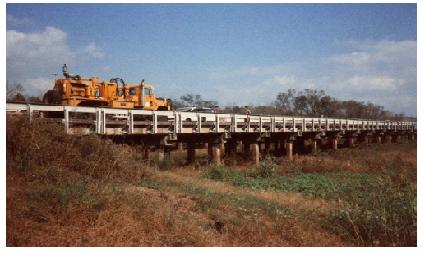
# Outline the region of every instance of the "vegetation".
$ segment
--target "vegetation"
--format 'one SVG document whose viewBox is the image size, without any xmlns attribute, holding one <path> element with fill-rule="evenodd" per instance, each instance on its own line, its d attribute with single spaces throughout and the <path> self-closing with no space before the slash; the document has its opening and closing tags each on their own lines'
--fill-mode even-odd
<svg viewBox="0 0 424 254">
<path fill-rule="evenodd" d="M 406 119 L 403 114 L 398 114 L 385 110 L 383 106 L 376 105 L 371 102 L 364 102 L 351 100 L 345 101 L 341 101 L 326 94 L 324 90 L 305 89 L 302 91 L 297 91 L 294 89 L 289 89 L 285 92 L 281 92 L 277 94 L 276 99 L 267 106 L 248 106 L 253 114 L 280 115 L 319 117 L 323 116 L 328 117 L 351 118 L 374 119 L 381 119 L 385 120 L 389 119 L 398 120 Z M 208 107 L 217 108 L 219 102 L 203 100 L 201 95 L 187 94 L 182 96 L 178 99 L 173 99 L 173 105 L 177 108 L 187 106 Z M 229 106 L 218 108 L 221 113 L 230 113 L 245 114 L 245 106 L 236 105 L 238 106 Z"/>
<path fill-rule="evenodd" d="M 320 153 L 316 156 L 301 156 L 292 161 L 276 158 L 265 158 L 257 167 L 249 165 L 219 166 L 215 165 L 179 166 L 176 160 L 179 152 L 173 152 L 173 159 L 168 158 L 160 164 L 156 162 L 145 163 L 134 147 L 115 144 L 108 140 L 93 136 L 78 137 L 64 135 L 62 125 L 39 120 L 30 122 L 18 117 L 8 117 L 7 122 L 6 147 L 7 172 L 7 246 L 416 246 L 417 223 L 416 198 L 416 144 L 408 144 L 360 147 Z M 198 156 L 208 155 L 199 151 Z"/>
</svg>

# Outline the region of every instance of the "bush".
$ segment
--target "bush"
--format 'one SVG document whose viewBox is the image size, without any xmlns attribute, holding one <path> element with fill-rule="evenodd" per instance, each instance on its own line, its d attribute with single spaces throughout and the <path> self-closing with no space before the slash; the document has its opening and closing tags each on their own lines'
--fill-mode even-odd
<svg viewBox="0 0 424 254">
<path fill-rule="evenodd" d="M 261 161 L 260 161 L 259 165 L 252 170 L 248 175 L 255 178 L 270 178 L 276 175 L 277 167 L 278 167 L 273 158 L 267 157 L 267 158 Z"/>
<path fill-rule="evenodd" d="M 227 171 L 225 167 L 221 165 L 211 165 L 205 169 L 205 176 L 210 179 L 222 181 L 226 179 L 227 175 Z"/>
<path fill-rule="evenodd" d="M 54 177 L 58 174 L 74 172 L 97 179 L 122 180 L 133 182 L 144 175 L 144 168 L 142 168 L 140 162 L 135 159 L 136 155 L 130 146 L 113 144 L 111 140 L 103 139 L 96 135 L 82 136 L 73 136 L 65 134 L 63 126 L 59 124 L 45 121 L 40 119 L 30 122 L 24 118 L 11 117 L 7 119 L 7 134 L 6 139 L 7 153 L 7 169 L 26 176 L 27 172 L 38 172 L 38 174 L 33 174 L 35 178 L 42 176 L 49 177 Z"/>
<path fill-rule="evenodd" d="M 366 195 L 353 195 L 345 202 L 339 202 L 339 208 L 332 213 L 324 225 L 328 229 L 334 231 L 338 234 L 363 246 L 416 246 L 417 236 L 417 222 L 416 189 L 412 186 L 402 187 L 392 182 L 388 177 L 381 178 L 372 185 Z"/>
</svg>

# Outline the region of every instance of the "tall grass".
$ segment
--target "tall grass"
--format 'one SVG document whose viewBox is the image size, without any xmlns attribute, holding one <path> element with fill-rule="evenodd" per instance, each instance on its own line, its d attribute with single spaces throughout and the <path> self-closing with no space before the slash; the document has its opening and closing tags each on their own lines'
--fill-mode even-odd
<svg viewBox="0 0 424 254">
<path fill-rule="evenodd" d="M 61 125 L 47 122 L 39 121 L 30 122 L 24 118 L 7 118 L 6 145 L 7 169 L 23 175 L 27 174 L 34 175 L 35 178 L 43 176 L 57 178 L 64 174 L 70 174 L 70 172 L 78 172 L 85 176 L 97 179 L 110 179 L 134 182 L 145 173 L 145 168 L 140 166 L 141 164 L 136 154 L 130 146 L 113 144 L 112 141 L 93 135 L 78 137 L 66 135 Z M 31 174 L 31 172 L 37 172 L 37 174 Z"/>
</svg>

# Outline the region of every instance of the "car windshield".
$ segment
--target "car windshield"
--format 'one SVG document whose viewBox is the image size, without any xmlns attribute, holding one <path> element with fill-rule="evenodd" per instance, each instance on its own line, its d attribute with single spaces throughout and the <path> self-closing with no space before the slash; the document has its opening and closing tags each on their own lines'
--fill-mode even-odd
<svg viewBox="0 0 424 254">
<path fill-rule="evenodd" d="M 198 112 L 213 113 L 214 111 L 210 108 L 199 108 L 201 109 L 196 109 L 197 113 Z"/>
<path fill-rule="evenodd" d="M 192 112 L 193 111 L 193 107 L 182 107 L 184 108 L 179 108 L 175 111 L 186 112 Z"/>
</svg>

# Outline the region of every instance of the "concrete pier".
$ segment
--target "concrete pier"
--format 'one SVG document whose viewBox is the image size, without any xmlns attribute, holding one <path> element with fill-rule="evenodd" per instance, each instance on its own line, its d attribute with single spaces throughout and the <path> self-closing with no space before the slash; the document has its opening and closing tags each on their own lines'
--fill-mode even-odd
<svg viewBox="0 0 424 254">
<path fill-rule="evenodd" d="M 378 144 L 382 144 L 382 137 L 379 135 L 377 135 L 376 138 L 376 143 Z"/>
<path fill-rule="evenodd" d="M 291 141 L 287 141 L 285 147 L 286 145 L 286 153 L 288 160 L 293 160 L 293 142 Z"/>
<path fill-rule="evenodd" d="M 256 164 L 254 165 L 259 165 L 260 159 L 260 153 L 259 144 L 257 143 L 252 143 L 250 146 L 250 148 L 251 152 L 250 150 L 251 160 Z"/>
<path fill-rule="evenodd" d="M 330 138 L 331 147 L 333 150 L 337 150 L 338 148 L 338 139 L 337 137 L 334 137 Z"/>
<path fill-rule="evenodd" d="M 219 144 L 209 144 L 210 146 L 212 145 L 211 151 L 212 155 L 211 162 L 217 165 L 220 165 L 221 163 L 221 149 Z"/>
<path fill-rule="evenodd" d="M 391 144 L 392 142 L 392 137 L 389 133 L 389 135 L 385 135 L 385 143 L 387 144 Z"/>
<path fill-rule="evenodd" d="M 312 154 L 316 155 L 318 151 L 318 141 L 317 139 L 313 139 L 312 142 L 311 147 L 312 145 Z"/>
<path fill-rule="evenodd" d="M 165 158 L 165 148 L 162 146 L 157 148 L 158 158 L 158 162 L 163 162 Z"/>
<path fill-rule="evenodd" d="M 184 149 L 183 143 L 182 142 L 178 142 L 177 147 L 178 147 L 178 151 L 183 151 Z"/>
<path fill-rule="evenodd" d="M 348 140 L 348 146 L 349 148 L 353 148 L 354 146 L 354 137 L 348 137 L 347 142 Z"/>
</svg>

